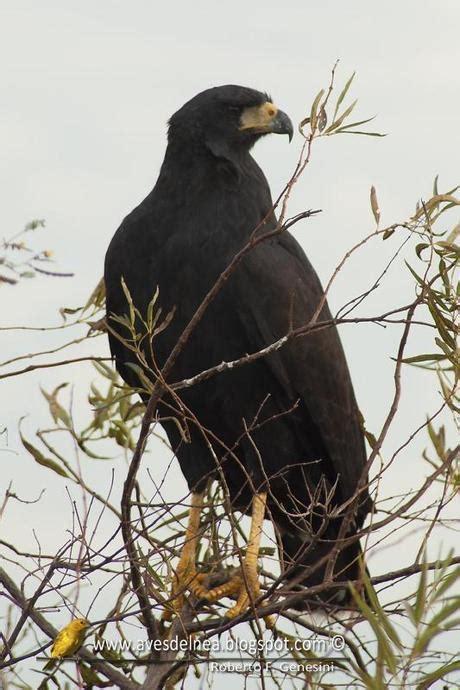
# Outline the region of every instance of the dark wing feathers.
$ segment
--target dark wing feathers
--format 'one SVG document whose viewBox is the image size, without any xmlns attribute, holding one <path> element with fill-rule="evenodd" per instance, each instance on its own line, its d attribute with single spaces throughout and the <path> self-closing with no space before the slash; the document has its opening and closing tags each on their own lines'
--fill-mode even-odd
<svg viewBox="0 0 460 690">
<path fill-rule="evenodd" d="M 336 328 L 332 326 L 293 340 L 264 360 L 291 400 L 302 399 L 304 413 L 309 416 L 308 424 L 317 430 L 334 471 L 340 477 L 341 493 L 344 500 L 353 495 L 365 461 L 365 451 L 357 406 L 343 350 Z M 246 257 L 243 268 L 245 274 L 234 280 L 234 288 L 242 294 L 232 294 L 232 302 L 237 304 L 241 326 L 254 351 L 261 349 L 281 338 L 290 330 L 291 325 L 295 328 L 307 324 L 315 311 L 323 295 L 321 284 L 315 272 L 297 241 L 287 231 L 277 238 L 259 246 Z M 326 321 L 332 318 L 326 302 L 318 321 Z"/>
</svg>

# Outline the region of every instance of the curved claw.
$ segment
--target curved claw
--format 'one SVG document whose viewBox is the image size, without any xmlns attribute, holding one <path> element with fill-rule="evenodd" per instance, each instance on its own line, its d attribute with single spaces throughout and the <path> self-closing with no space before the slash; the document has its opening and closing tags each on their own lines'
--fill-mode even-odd
<svg viewBox="0 0 460 690">
<path fill-rule="evenodd" d="M 260 583 L 257 572 L 250 571 L 252 572 L 246 574 L 245 581 L 242 580 L 238 598 L 236 604 L 227 611 L 226 618 L 231 620 L 246 612 L 248 609 L 253 608 L 255 602 L 259 597 L 261 592 Z M 264 621 L 267 629 L 273 629 L 275 626 L 275 621 L 272 616 L 265 616 Z"/>
<path fill-rule="evenodd" d="M 192 494 L 192 502 L 186 534 L 186 539 L 175 575 L 169 606 L 163 613 L 162 620 L 170 620 L 175 612 L 179 612 L 185 603 L 185 591 L 187 590 L 200 601 L 212 603 L 227 596 L 238 595 L 236 604 L 228 610 L 227 615 L 229 619 L 235 618 L 247 610 L 260 597 L 260 586 L 257 568 L 257 562 L 267 497 L 266 493 L 255 494 L 253 499 L 251 529 L 241 573 L 232 577 L 225 583 L 212 588 L 206 587 L 204 583 L 208 576 L 203 573 L 197 573 L 195 565 L 195 555 L 198 535 L 202 495 L 198 494 Z M 267 627 L 272 628 L 274 624 L 271 618 L 267 616 L 266 621 Z"/>
<path fill-rule="evenodd" d="M 201 596 L 199 598 L 209 603 L 213 603 L 223 598 L 237 594 L 240 590 L 242 585 L 242 580 L 239 574 L 232 577 L 224 583 L 209 589 L 202 587 L 200 592 Z"/>
<path fill-rule="evenodd" d="M 185 603 L 185 593 L 187 590 L 199 601 L 203 601 L 209 603 L 213 603 L 225 597 L 234 595 L 241 591 L 243 584 L 242 579 L 240 574 L 235 575 L 222 584 L 209 589 L 205 584 L 209 577 L 209 574 L 197 572 L 194 564 L 190 563 L 187 565 L 179 565 L 175 575 L 175 581 L 171 593 L 171 598 L 168 607 L 164 609 L 162 616 L 163 621 L 170 621 L 175 613 L 179 612 Z"/>
<path fill-rule="evenodd" d="M 242 569 L 243 573 L 242 583 L 237 602 L 227 613 L 227 617 L 232 619 L 238 616 L 247 610 L 250 606 L 254 606 L 255 601 L 260 597 L 260 585 L 257 566 L 262 528 L 267 497 L 267 493 L 261 493 L 254 496 L 252 507 L 252 517 L 250 534 Z"/>
<path fill-rule="evenodd" d="M 162 614 L 162 620 L 166 621 L 170 621 L 175 613 L 181 610 L 185 603 L 185 590 L 190 587 L 195 578 L 196 574 L 192 572 L 192 568 L 185 567 L 181 568 L 180 563 L 175 574 L 175 578 L 171 588 L 170 601 L 168 605 L 164 610 Z"/>
<path fill-rule="evenodd" d="M 232 619 L 238 616 L 249 608 L 256 600 L 260 595 L 260 586 L 257 569 L 246 569 L 245 576 L 241 584 L 237 603 L 227 611 L 226 617 Z"/>
</svg>

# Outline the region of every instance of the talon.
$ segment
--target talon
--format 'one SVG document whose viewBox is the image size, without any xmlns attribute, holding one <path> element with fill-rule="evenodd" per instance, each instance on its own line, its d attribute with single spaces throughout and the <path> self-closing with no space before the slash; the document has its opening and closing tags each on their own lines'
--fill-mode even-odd
<svg viewBox="0 0 460 690">
<path fill-rule="evenodd" d="M 232 577 L 225 583 L 209 589 L 206 585 L 209 576 L 205 573 L 197 572 L 195 565 L 196 548 L 198 540 L 200 517 L 203 498 L 201 494 L 192 494 L 191 501 L 191 506 L 184 544 L 174 578 L 169 600 L 162 614 L 162 621 L 170 621 L 175 613 L 179 613 L 185 602 L 185 594 L 187 590 L 199 601 L 213 603 L 224 597 L 239 593 L 242 586 L 241 574 Z"/>
<path fill-rule="evenodd" d="M 230 596 L 239 592 L 241 588 L 242 582 L 240 574 L 232 577 L 225 583 L 205 591 L 202 598 L 209 603 L 213 603 L 225 597 Z"/>
<path fill-rule="evenodd" d="M 189 591 L 192 594 L 199 600 L 207 598 L 209 590 L 204 583 L 208 577 L 206 573 L 202 573 L 195 571 L 194 577 L 186 587 Z"/>
<path fill-rule="evenodd" d="M 165 621 L 170 621 L 175 613 L 181 610 L 185 603 L 185 598 L 184 593 L 186 588 L 191 588 L 195 575 L 192 571 L 192 567 L 181 567 L 180 562 L 175 575 L 175 579 L 171 588 L 170 601 L 167 608 L 165 608 L 162 615 L 162 619 Z"/>
<path fill-rule="evenodd" d="M 257 563 L 267 495 L 262 493 L 254 495 L 252 510 L 251 529 L 241 573 L 233 576 L 226 583 L 210 588 L 206 587 L 207 574 L 197 572 L 195 565 L 196 545 L 197 547 L 202 499 L 202 494 L 192 494 L 192 502 L 184 544 L 172 587 L 170 600 L 162 615 L 162 621 L 170 621 L 175 613 L 179 613 L 185 602 L 185 591 L 188 590 L 197 600 L 213 603 L 225 597 L 237 595 L 237 603 L 229 609 L 226 615 L 230 619 L 235 618 L 246 611 L 260 597 L 260 586 L 257 568 Z M 274 623 L 271 617 L 265 617 L 266 628 L 274 628 Z"/>
<path fill-rule="evenodd" d="M 170 602 L 162 615 L 163 620 L 170 621 L 175 612 L 180 611 L 185 602 L 185 594 L 186 589 L 192 590 L 197 588 L 199 591 L 200 586 L 198 582 L 199 576 L 195 568 L 195 556 L 198 539 L 200 516 L 202 505 L 202 494 L 192 493 L 191 500 L 191 505 L 184 543 L 171 590 Z"/>
<path fill-rule="evenodd" d="M 236 604 L 228 610 L 226 616 L 231 619 L 237 617 L 252 605 L 260 595 L 260 585 L 258 577 L 256 563 L 250 565 L 253 567 L 249 568 L 245 563 L 245 576 L 241 582 L 238 599 Z"/>
<path fill-rule="evenodd" d="M 231 619 L 235 618 L 246 611 L 260 597 L 260 585 L 257 568 L 257 562 L 258 556 L 267 495 L 263 493 L 254 495 L 252 507 L 252 517 L 250 534 L 245 557 L 243 564 L 243 572 L 242 581 L 237 603 L 227 611 L 226 617 Z M 272 626 L 267 623 L 267 628 Z"/>
</svg>

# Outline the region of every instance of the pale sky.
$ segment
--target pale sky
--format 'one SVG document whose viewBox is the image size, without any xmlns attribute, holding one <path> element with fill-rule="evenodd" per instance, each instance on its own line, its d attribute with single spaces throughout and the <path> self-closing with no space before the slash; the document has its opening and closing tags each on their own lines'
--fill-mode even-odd
<svg viewBox="0 0 460 690">
<path fill-rule="evenodd" d="M 54 269 L 76 273 L 74 279 L 37 278 L 14 287 L 2 286 L 2 325 L 51 325 L 59 323 L 58 308 L 82 304 L 102 274 L 105 250 L 120 221 L 152 188 L 164 155 L 166 123 L 170 115 L 196 92 L 217 84 L 236 83 L 267 91 L 296 124 L 306 115 L 317 91 L 328 84 L 332 64 L 340 57 L 337 81 L 342 85 L 355 69 L 357 73 L 350 98 L 359 98 L 355 119 L 377 115 L 370 128 L 389 134 L 384 139 L 344 136 L 316 143 L 311 164 L 293 193 L 289 216 L 306 208 L 323 208 L 322 215 L 296 227 L 295 234 L 325 283 L 346 250 L 374 228 L 369 202 L 370 185 L 376 185 L 384 225 L 407 218 L 418 200 L 429 196 L 436 173 L 443 191 L 458 184 L 460 87 L 458 42 L 460 6 L 457 0 L 389 2 L 350 0 L 346 4 L 327 0 L 320 3 L 297 0 L 217 3 L 206 0 L 192 3 L 122 2 L 0 0 L 0 187 L 2 191 L 2 237 L 10 237 L 32 218 L 46 218 L 46 227 L 31 238 L 35 248 L 52 248 L 56 259 Z M 0 492 L 12 479 L 17 493 L 30 500 L 46 487 L 46 500 L 27 508 L 11 503 L 3 534 L 22 548 L 32 547 L 32 522 L 47 553 L 62 543 L 70 508 L 60 480 L 35 464 L 20 448 L 16 430 L 19 417 L 29 415 L 22 426 L 30 437 L 38 424 L 48 424 L 38 385 L 50 389 L 62 380 L 73 383 L 81 397 L 94 373 L 77 364 L 71 368 L 35 374 L 2 382 L 2 425 L 8 428 L 8 449 L 1 453 Z M 392 396 L 392 360 L 401 330 L 362 325 L 341 330 L 359 404 L 370 428 L 377 433 Z M 434 380 L 426 373 L 405 369 L 400 414 L 384 451 L 389 455 L 440 403 Z M 369 287 L 398 245 L 378 242 L 356 256 L 342 273 L 331 291 L 330 302 L 334 309 Z M 276 196 L 292 172 L 302 144 L 298 134 L 290 145 L 285 137 L 267 137 L 254 151 Z M 364 316 L 411 301 L 413 292 L 402 260 L 391 268 L 383 286 L 359 311 Z M 413 487 L 413 478 L 427 473 L 419 452 L 428 444 L 424 432 L 396 462 L 383 489 L 390 494 Z M 2 360 L 56 343 L 53 335 L 1 332 Z M 408 353 L 432 350 L 432 338 L 414 330 Z M 87 467 L 90 478 L 106 487 L 107 463 Z M 391 557 L 394 568 L 409 563 L 413 550 L 396 547 Z M 179 495 L 185 488 L 175 471 L 168 490 Z M 388 551 L 376 556 L 373 571 L 384 572 Z M 452 541 L 451 535 L 434 535 L 433 550 Z M 155 472 L 161 477 L 163 456 L 159 452 Z M 118 464 L 118 482 L 123 481 L 123 468 Z M 109 349 L 101 342 L 99 352 L 107 354 Z"/>
</svg>

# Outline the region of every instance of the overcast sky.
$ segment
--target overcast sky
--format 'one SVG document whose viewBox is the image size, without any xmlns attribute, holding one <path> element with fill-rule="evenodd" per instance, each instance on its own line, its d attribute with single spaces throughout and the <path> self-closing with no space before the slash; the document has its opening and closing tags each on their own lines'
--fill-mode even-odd
<svg viewBox="0 0 460 690">
<path fill-rule="evenodd" d="M 325 283 L 344 252 L 373 228 L 368 189 L 376 185 L 384 225 L 410 216 L 419 197 L 428 198 L 436 173 L 443 191 L 458 183 L 460 89 L 458 44 L 460 11 L 458 0 L 388 1 L 309 2 L 305 0 L 211 2 L 98 1 L 0 0 L 0 130 L 2 210 L 2 235 L 7 238 L 33 218 L 46 218 L 46 227 L 31 238 L 36 249 L 53 249 L 58 270 L 74 272 L 74 279 L 39 278 L 13 287 L 2 286 L 2 325 L 51 325 L 59 323 L 58 308 L 83 303 L 102 274 L 105 249 L 122 218 L 151 190 L 163 158 L 167 118 L 196 92 L 217 84 L 238 83 L 270 92 L 274 101 L 298 123 L 306 114 L 317 91 L 327 84 L 334 61 L 340 58 L 337 80 L 342 84 L 355 69 L 357 73 L 351 97 L 358 98 L 357 119 L 377 115 L 371 127 L 389 135 L 384 139 L 342 136 L 316 143 L 312 162 L 293 194 L 289 215 L 306 208 L 323 208 L 322 215 L 296 227 L 295 233 Z M 34 498 L 42 487 L 47 487 L 47 500 L 29 508 L 27 521 L 19 519 L 25 509 L 13 504 L 6 516 L 9 538 L 25 549 L 33 542 L 30 519 L 39 531 L 45 552 L 64 541 L 65 519 L 56 521 L 56 509 L 71 515 L 60 480 L 36 465 L 19 448 L 16 430 L 18 417 L 29 414 L 23 425 L 31 433 L 46 417 L 37 384 L 49 388 L 65 379 L 84 389 L 93 373 L 76 365 L 71 369 L 40 373 L 2 383 L 2 423 L 8 430 L 8 452 L 1 453 L 1 490 L 13 478 L 15 490 L 25 498 Z M 392 361 L 401 331 L 364 325 L 341 330 L 360 406 L 373 432 L 383 420 L 392 394 Z M 388 454 L 440 404 L 433 380 L 426 374 L 406 370 L 400 416 L 391 435 Z M 339 277 L 329 300 L 334 309 L 369 287 L 397 246 L 379 242 L 357 255 Z M 285 137 L 267 137 L 254 151 L 276 196 L 294 168 L 302 142 L 298 134 L 290 145 Z M 361 314 L 373 314 L 409 301 L 413 295 L 403 262 L 392 267 L 381 290 L 362 308 Z M 387 492 L 412 487 L 414 475 L 426 472 L 419 452 L 427 443 L 424 434 L 400 458 L 390 477 Z M 49 346 L 49 334 L 1 333 L 3 359 Z M 432 348 L 430 338 L 416 331 L 409 345 L 410 353 Z M 87 471 L 104 486 L 107 464 Z M 170 491 L 183 490 L 176 472 Z M 401 566 L 410 557 L 398 550 Z M 98 352 L 109 353 L 102 341 Z"/>
</svg>

